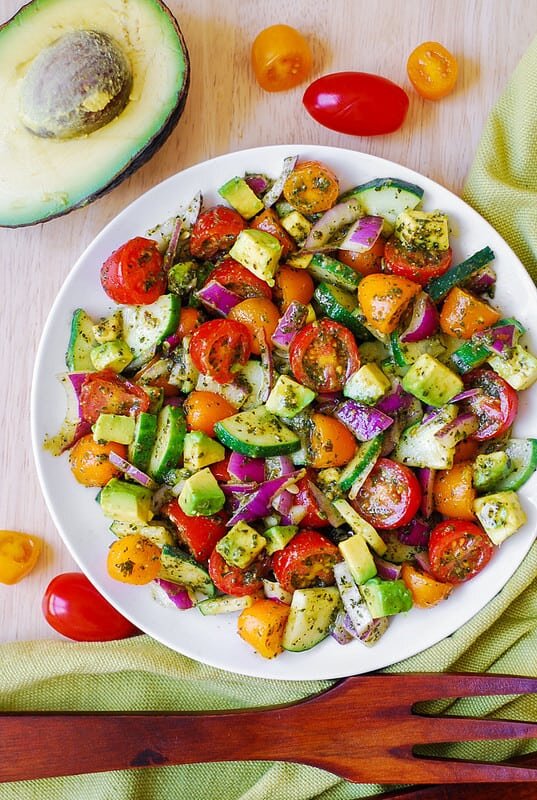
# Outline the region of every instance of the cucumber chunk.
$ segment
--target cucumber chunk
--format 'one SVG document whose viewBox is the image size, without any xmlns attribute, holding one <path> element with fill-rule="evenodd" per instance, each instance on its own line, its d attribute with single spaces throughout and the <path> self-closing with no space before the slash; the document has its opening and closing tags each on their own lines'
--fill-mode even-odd
<svg viewBox="0 0 537 800">
<path fill-rule="evenodd" d="M 157 426 L 154 444 L 151 451 L 147 468 L 149 475 L 157 480 L 162 481 L 166 472 L 177 465 L 183 452 L 184 440 L 186 432 L 186 425 L 184 413 L 180 407 L 166 406 L 158 413 Z"/>
<path fill-rule="evenodd" d="M 284 632 L 282 644 L 285 650 L 297 652 L 308 650 L 327 637 L 338 611 L 342 606 L 341 599 L 337 586 L 298 589 L 294 592 L 289 615 Z"/>
<path fill-rule="evenodd" d="M 439 277 L 430 281 L 424 289 L 435 303 L 441 300 L 453 287 L 462 283 L 474 273 L 481 269 L 488 264 L 494 259 L 494 253 L 490 247 L 486 246 L 462 262 L 452 267 Z"/>
<path fill-rule="evenodd" d="M 95 369 L 90 355 L 92 350 L 98 343 L 95 338 L 93 328 L 95 323 L 83 309 L 76 309 L 73 314 L 69 341 L 66 353 L 66 366 L 69 371 L 94 371 Z"/>
<path fill-rule="evenodd" d="M 358 197 L 361 206 L 365 214 L 369 215 L 382 216 L 392 227 L 398 215 L 407 209 L 414 209 L 421 201 L 424 193 L 423 189 L 415 184 L 394 178 L 381 178 L 369 181 L 346 192 L 341 199 L 346 199 L 352 196 Z"/>
<path fill-rule="evenodd" d="M 145 354 L 149 353 L 168 336 L 175 332 L 179 323 L 180 307 L 180 298 L 174 294 L 166 294 L 159 297 L 152 305 L 126 306 L 122 308 L 123 339 L 132 352 L 134 359 L 138 359 Z"/>
<path fill-rule="evenodd" d="M 216 593 L 216 589 L 207 571 L 190 556 L 178 548 L 173 546 L 165 545 L 162 548 L 161 561 L 161 569 L 159 577 L 181 585 L 204 594 L 208 597 L 214 597 Z"/>
<path fill-rule="evenodd" d="M 340 288 L 351 292 L 357 289 L 361 277 L 350 267 L 331 257 L 321 253 L 316 253 L 311 260 L 307 268 L 313 277 L 322 282 L 335 285 Z"/>
<path fill-rule="evenodd" d="M 494 485 L 494 491 L 515 491 L 525 484 L 537 469 L 537 439 L 527 439 L 515 438 L 509 440 L 505 446 L 504 449 L 511 463 L 511 471 Z"/>
<path fill-rule="evenodd" d="M 367 340 L 371 338 L 369 331 L 363 326 L 357 316 L 360 312 L 358 302 L 356 296 L 345 290 L 328 283 L 322 282 L 315 289 L 314 297 L 320 308 L 326 316 L 346 326 L 358 339 Z"/>
<path fill-rule="evenodd" d="M 259 406 L 254 409 L 239 413 L 216 423 L 214 427 L 216 436 L 223 445 L 243 455 L 255 457 L 259 456 L 264 457 L 289 454 L 299 450 L 301 445 L 299 436 L 284 425 L 278 417 L 268 411 L 265 406 Z"/>
</svg>

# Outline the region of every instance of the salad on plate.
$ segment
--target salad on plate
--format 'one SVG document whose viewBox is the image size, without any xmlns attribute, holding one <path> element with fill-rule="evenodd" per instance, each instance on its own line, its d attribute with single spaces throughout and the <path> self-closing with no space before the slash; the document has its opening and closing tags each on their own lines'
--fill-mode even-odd
<svg viewBox="0 0 537 800">
<path fill-rule="evenodd" d="M 79 307 L 73 313 L 62 383 L 67 391 L 68 411 L 59 434 L 46 439 L 45 447 L 56 456 L 67 452 L 74 479 L 96 491 L 102 514 L 110 521 L 111 545 L 103 555 L 110 576 L 127 584 L 150 584 L 158 601 L 201 617 L 234 613 L 240 637 L 263 657 L 308 650 L 330 635 L 341 645 L 372 646 L 388 631 L 391 617 L 442 603 L 485 568 L 500 546 L 523 526 L 527 517 L 516 492 L 537 469 L 537 440 L 512 435 L 521 393 L 537 380 L 537 360 L 524 345 L 524 325 L 494 306 L 494 251 L 486 244 L 460 263 L 452 259 L 450 218 L 440 209 L 428 209 L 423 189 L 411 182 L 382 176 L 342 191 L 338 177 L 325 163 L 289 156 L 277 177 L 258 172 L 232 176 L 217 190 L 222 201 L 206 208 L 200 193 L 174 217 L 124 242 L 99 266 L 101 285 L 115 308 L 98 320 Z"/>
</svg>

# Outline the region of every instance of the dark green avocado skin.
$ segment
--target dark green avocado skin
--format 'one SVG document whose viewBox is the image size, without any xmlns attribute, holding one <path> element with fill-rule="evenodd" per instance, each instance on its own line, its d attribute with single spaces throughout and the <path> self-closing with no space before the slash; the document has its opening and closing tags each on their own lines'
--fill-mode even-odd
<svg viewBox="0 0 537 800">
<path fill-rule="evenodd" d="M 175 31 L 181 47 L 184 63 L 183 84 L 177 103 L 162 126 L 147 142 L 143 148 L 133 153 L 131 160 L 117 173 L 110 176 L 109 180 L 78 201 L 68 205 L 64 208 L 48 215 L 24 222 L 17 222 L 13 224 L 0 220 L 0 227 L 11 228 L 26 227 L 45 222 L 66 215 L 75 210 L 89 205 L 114 189 L 151 159 L 171 135 L 183 113 L 189 92 L 191 73 L 189 53 L 185 39 L 177 21 L 171 11 L 162 0 L 151 0 L 159 5 L 167 16 Z M 31 0 L 26 5 L 21 7 L 13 17 L 0 26 L 0 30 L 6 26 L 13 23 L 24 8 L 31 5 L 36 0 Z"/>
</svg>

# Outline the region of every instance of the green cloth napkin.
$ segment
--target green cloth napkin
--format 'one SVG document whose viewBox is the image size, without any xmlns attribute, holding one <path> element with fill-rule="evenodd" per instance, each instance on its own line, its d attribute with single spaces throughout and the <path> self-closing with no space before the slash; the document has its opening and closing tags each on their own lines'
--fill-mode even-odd
<svg viewBox="0 0 537 800">
<path fill-rule="evenodd" d="M 13 643 L 0 647 L 0 709 L 5 710 L 97 710 L 132 709 L 192 710 L 236 708 L 290 702 L 318 692 L 329 685 L 329 681 L 281 682 L 248 678 L 216 670 L 175 653 L 144 636 L 117 642 L 98 644 L 59 642 Z M 221 797 L 225 800 L 296 800 L 342 800 L 378 794 L 383 787 L 349 784 L 324 771 L 296 765 L 261 763 L 235 763 L 229 764 L 165 767 L 0 785 L 0 798 L 64 800 L 80 797 L 90 800 L 183 797 L 193 800 Z M 497 228 L 518 254 L 532 276 L 537 279 L 537 41 L 522 60 L 487 123 L 464 197 Z M 391 667 L 388 671 L 485 671 L 537 675 L 535 654 L 537 650 L 537 543 L 507 585 L 481 612 L 450 637 L 421 654 Z M 502 705 L 499 699 L 483 698 L 452 702 L 451 709 L 460 713 L 489 714 L 515 718 L 537 718 L 537 701 L 519 698 Z M 531 751 L 532 747 L 499 742 L 485 745 L 453 745 L 448 754 L 500 758 Z"/>
</svg>

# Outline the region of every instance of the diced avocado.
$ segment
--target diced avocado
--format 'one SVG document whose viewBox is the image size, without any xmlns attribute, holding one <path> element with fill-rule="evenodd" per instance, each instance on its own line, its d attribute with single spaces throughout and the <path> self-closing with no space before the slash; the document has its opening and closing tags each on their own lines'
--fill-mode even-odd
<svg viewBox="0 0 537 800">
<path fill-rule="evenodd" d="M 216 593 L 216 589 L 206 569 L 199 564 L 188 554 L 183 551 L 180 548 L 164 544 L 162 548 L 160 577 L 202 593 L 210 597 L 214 597 Z"/>
<path fill-rule="evenodd" d="M 290 611 L 284 632 L 282 643 L 283 649 L 296 652 L 308 650 L 328 636 L 337 613 L 342 606 L 341 599 L 338 589 L 334 586 L 297 589 L 293 594 Z"/>
<path fill-rule="evenodd" d="M 183 456 L 185 468 L 194 472 L 219 461 L 223 460 L 225 456 L 225 448 L 219 443 L 201 431 L 191 431 L 185 435 Z"/>
<path fill-rule="evenodd" d="M 100 321 L 93 326 L 93 334 L 98 344 L 101 344 L 112 341 L 120 337 L 122 332 L 122 316 L 120 311 L 117 310 L 109 316 L 100 320 Z"/>
<path fill-rule="evenodd" d="M 359 585 L 376 575 L 377 571 L 374 560 L 365 540 L 361 534 L 357 533 L 349 538 L 339 543 L 338 547 L 349 568 L 354 581 Z"/>
<path fill-rule="evenodd" d="M 163 525 L 159 523 L 153 522 L 146 524 L 139 524 L 123 522 L 115 519 L 110 526 L 110 531 L 119 538 L 131 534 L 139 534 L 161 547 L 165 545 L 175 545 L 176 541 L 175 537 L 171 531 Z"/>
<path fill-rule="evenodd" d="M 312 223 L 303 215 L 299 212 L 294 210 L 280 219 L 280 221 L 282 226 L 292 237 L 298 244 L 302 244 L 307 237 L 312 227 Z"/>
<path fill-rule="evenodd" d="M 277 238 L 263 230 L 255 229 L 246 229 L 240 232 L 235 242 L 229 251 L 229 255 L 254 274 L 265 281 L 271 287 L 275 285 L 274 276 L 278 268 L 281 255 L 282 247 Z"/>
<path fill-rule="evenodd" d="M 277 380 L 266 402 L 266 409 L 279 417 L 290 418 L 294 417 L 305 408 L 315 399 L 316 393 L 286 375 L 280 375 Z"/>
<path fill-rule="evenodd" d="M 447 215 L 439 211 L 428 212 L 414 209 L 408 209 L 400 213 L 395 222 L 394 235 L 403 243 L 412 248 L 423 249 L 431 251 L 441 251 L 449 249 L 449 225 Z"/>
<path fill-rule="evenodd" d="M 119 339 L 99 344 L 90 351 L 90 358 L 95 369 L 100 370 L 110 369 L 117 373 L 121 373 L 133 360 L 133 353 L 125 342 Z"/>
<path fill-rule="evenodd" d="M 384 580 L 378 577 L 375 577 L 360 586 L 360 590 L 368 607 L 371 614 L 374 619 L 381 617 L 389 616 L 408 611 L 412 608 L 413 604 L 412 596 L 410 591 L 402 580 Z"/>
<path fill-rule="evenodd" d="M 284 548 L 296 534 L 298 531 L 298 526 L 294 525 L 276 525 L 270 527 L 263 532 L 263 535 L 266 540 L 265 548 L 268 555 L 271 555 L 275 552 Z"/>
<path fill-rule="evenodd" d="M 161 387 L 153 386 L 144 386 L 144 390 L 148 396 L 150 401 L 148 412 L 151 414 L 157 414 L 163 408 L 164 396 L 164 391 Z"/>
<path fill-rule="evenodd" d="M 219 194 L 242 216 L 246 219 L 250 219 L 263 210 L 264 204 L 246 182 L 242 177 L 233 177 L 218 189 Z"/>
<path fill-rule="evenodd" d="M 397 564 L 402 564 L 406 561 L 412 561 L 418 553 L 423 552 L 426 548 L 416 545 L 410 545 L 403 542 L 399 537 L 397 531 L 387 530 L 383 532 L 383 539 L 386 545 L 386 550 L 383 557 L 386 561 Z"/>
<path fill-rule="evenodd" d="M 138 524 L 146 524 L 153 518 L 152 503 L 152 491 L 145 487 L 116 478 L 112 478 L 102 489 L 99 496 L 99 502 L 105 516 L 122 522 Z"/>
<path fill-rule="evenodd" d="M 197 277 L 199 270 L 199 265 L 192 260 L 178 262 L 171 267 L 168 273 L 168 287 L 170 291 L 180 295 L 194 289 L 197 285 Z"/>
<path fill-rule="evenodd" d="M 437 413 L 433 419 L 426 423 L 419 421 L 404 429 L 394 451 L 394 459 L 408 466 L 415 467 L 437 469 L 450 469 L 453 465 L 455 446 L 451 443 L 447 443 L 436 435 L 443 427 L 457 417 L 457 406 L 453 404 L 448 404 Z"/>
<path fill-rule="evenodd" d="M 493 488 L 496 483 L 506 476 L 511 469 L 511 461 L 508 455 L 505 451 L 496 451 L 496 452 L 480 454 L 476 457 L 473 468 L 473 481 L 475 488 L 479 491 L 487 491 Z"/>
<path fill-rule="evenodd" d="M 375 551 L 379 556 L 383 555 L 386 549 L 384 542 L 378 534 L 373 526 L 360 516 L 350 504 L 345 499 L 337 499 L 332 503 L 336 509 L 351 528 L 355 534 L 359 534 Z"/>
<path fill-rule="evenodd" d="M 245 569 L 253 562 L 266 545 L 266 539 L 243 520 L 234 525 L 226 535 L 217 542 L 216 546 L 216 550 L 229 565 Z"/>
<path fill-rule="evenodd" d="M 514 491 L 503 491 L 477 498 L 474 502 L 474 510 L 478 519 L 491 540 L 495 545 L 499 545 L 526 523 L 527 518 L 517 495 Z"/>
<path fill-rule="evenodd" d="M 286 264 L 295 268 L 302 269 L 306 269 L 310 264 L 313 258 L 313 253 L 303 253 L 297 252 L 289 255 L 286 260 Z"/>
<path fill-rule="evenodd" d="M 351 374 L 344 386 L 343 393 L 345 396 L 368 405 L 374 405 L 389 391 L 391 384 L 389 380 L 376 363 L 364 364 L 359 370 Z"/>
<path fill-rule="evenodd" d="M 181 492 L 178 498 L 179 504 L 184 513 L 190 516 L 210 516 L 218 512 L 223 508 L 225 501 L 225 496 L 216 479 L 208 468 L 204 468 L 187 479 Z"/>
<path fill-rule="evenodd" d="M 70 336 L 66 353 L 66 366 L 69 371 L 85 371 L 94 369 L 90 356 L 91 351 L 97 343 L 93 331 L 93 321 L 83 309 L 76 309 L 73 314 L 71 325 Z"/>
<path fill-rule="evenodd" d="M 537 358 L 520 344 L 515 344 L 509 358 L 505 358 L 498 356 L 493 356 L 488 358 L 488 362 L 490 366 L 496 373 L 510 384 L 515 390 L 520 391 L 529 388 L 537 379 Z"/>
<path fill-rule="evenodd" d="M 135 422 L 134 417 L 111 414 L 101 413 L 93 427 L 93 437 L 96 442 L 115 442 L 128 445 L 134 441 Z"/>
<path fill-rule="evenodd" d="M 411 366 L 402 381 L 403 388 L 426 404 L 439 407 L 447 403 L 450 399 L 463 390 L 463 383 L 460 377 L 431 355 L 424 353 Z"/>
</svg>

